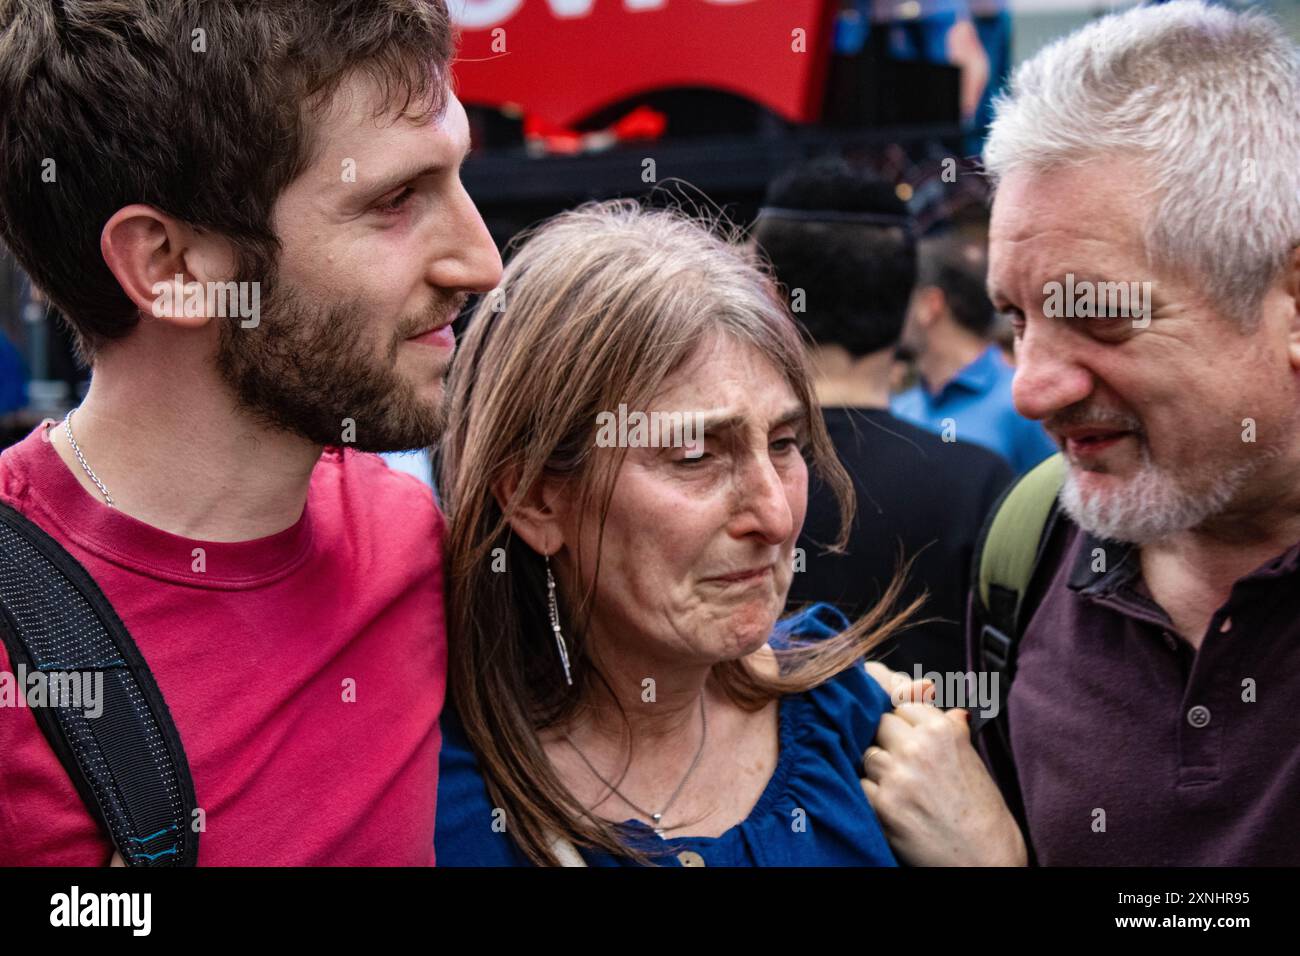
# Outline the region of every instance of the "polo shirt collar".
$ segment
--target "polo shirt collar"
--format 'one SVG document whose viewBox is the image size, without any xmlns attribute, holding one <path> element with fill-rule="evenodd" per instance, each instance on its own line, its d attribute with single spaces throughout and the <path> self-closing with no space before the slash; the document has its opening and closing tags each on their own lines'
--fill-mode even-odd
<svg viewBox="0 0 1300 956">
<path fill-rule="evenodd" d="M 1068 588 L 1085 596 L 1094 597 L 1112 594 L 1122 587 L 1133 583 L 1139 572 L 1138 552 L 1134 545 L 1100 538 L 1080 528 L 1081 540 L 1068 581 Z M 1267 579 L 1284 577 L 1300 571 L 1300 542 L 1248 575 L 1244 579 L 1262 578 Z M 1093 570 L 1099 547 L 1104 554 L 1103 570 Z"/>
<path fill-rule="evenodd" d="M 1274 578 L 1286 576 L 1300 570 L 1300 542 L 1286 552 L 1254 572 L 1250 577 L 1267 578 Z"/>
<path fill-rule="evenodd" d="M 1138 571 L 1135 547 L 1131 544 L 1099 538 L 1081 528 L 1081 540 L 1068 581 L 1068 588 L 1085 596 L 1092 597 L 1110 594 L 1132 582 Z M 1098 548 L 1104 556 L 1101 570 L 1095 570 Z"/>
<path fill-rule="evenodd" d="M 1086 531 L 1081 534 L 1080 543 L 1067 585 L 1070 589 L 1089 602 L 1166 630 L 1173 626 L 1166 611 L 1154 601 L 1144 587 L 1140 574 L 1139 550 L 1135 545 L 1098 538 Z M 1093 570 L 1096 563 L 1101 564 L 1101 570 Z M 1097 562 L 1103 556 L 1105 561 Z"/>
<path fill-rule="evenodd" d="M 949 387 L 957 386 L 979 394 L 990 391 L 997 383 L 1003 371 L 1002 362 L 997 345 L 990 345 L 983 353 L 958 372 L 950 383 Z"/>
</svg>

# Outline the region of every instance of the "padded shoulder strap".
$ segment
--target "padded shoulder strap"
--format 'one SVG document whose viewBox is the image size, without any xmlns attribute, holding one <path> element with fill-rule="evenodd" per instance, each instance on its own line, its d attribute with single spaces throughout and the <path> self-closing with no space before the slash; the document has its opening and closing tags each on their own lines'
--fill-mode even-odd
<svg viewBox="0 0 1300 956">
<path fill-rule="evenodd" d="M 978 577 L 979 598 L 983 608 L 996 618 L 997 588 L 1016 596 L 1011 610 L 1016 619 L 1006 622 L 1008 634 L 1016 630 L 1021 603 L 1031 581 L 1044 532 L 1064 479 L 1064 463 L 1062 455 L 1056 454 L 1042 462 L 1018 481 L 995 511 L 979 556 Z"/>
<path fill-rule="evenodd" d="M 996 506 L 982 533 L 975 555 L 976 602 L 974 623 L 978 626 L 973 658 L 980 670 L 1000 673 L 999 685 L 1003 704 L 1014 674 L 1016 650 L 1023 623 L 1025 596 L 1031 584 L 1038 559 L 1055 523 L 1057 497 L 1064 479 L 1064 459 L 1058 454 L 1042 462 L 1013 485 Z"/>
<path fill-rule="evenodd" d="M 973 659 L 978 670 L 997 675 L 998 708 L 995 716 L 988 719 L 972 715 L 971 731 L 1025 837 L 1031 865 L 1036 861 L 1014 760 L 1007 717 L 1007 700 L 1015 670 L 1017 645 L 1031 608 L 1026 603 L 1038 567 L 1055 534 L 1058 495 L 1065 476 L 1063 457 L 1058 454 L 1041 463 L 1012 486 L 995 506 L 976 548 L 974 576 L 976 584 L 972 623 Z"/>
<path fill-rule="evenodd" d="M 86 804 L 129 866 L 192 866 L 197 862 L 199 835 L 190 824 L 197 801 L 184 751 L 164 700 L 144 659 L 110 604 L 82 566 L 40 528 L 13 509 L 0 502 L 0 636 L 8 650 L 19 692 L 35 703 L 31 711 Z"/>
</svg>

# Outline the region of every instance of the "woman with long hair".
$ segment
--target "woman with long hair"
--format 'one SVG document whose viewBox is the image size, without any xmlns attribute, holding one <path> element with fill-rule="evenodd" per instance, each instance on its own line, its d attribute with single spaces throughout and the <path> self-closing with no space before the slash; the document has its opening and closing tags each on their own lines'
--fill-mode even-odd
<svg viewBox="0 0 1300 956">
<path fill-rule="evenodd" d="M 890 698 L 863 668 L 863 654 L 896 633 L 916 606 L 890 616 L 897 585 L 871 614 L 852 624 L 826 605 L 778 622 L 794 572 L 811 465 L 837 494 L 847 529 L 853 512 L 852 486 L 832 451 L 810 384 L 803 342 L 769 275 L 749 250 L 682 214 L 620 201 L 583 207 L 542 224 L 516 249 L 497 291 L 482 299 L 451 374 L 441 487 L 448 512 L 450 687 L 438 798 L 437 857 L 440 864 L 894 865 L 895 861 L 859 782 L 861 761 Z"/>
</svg>

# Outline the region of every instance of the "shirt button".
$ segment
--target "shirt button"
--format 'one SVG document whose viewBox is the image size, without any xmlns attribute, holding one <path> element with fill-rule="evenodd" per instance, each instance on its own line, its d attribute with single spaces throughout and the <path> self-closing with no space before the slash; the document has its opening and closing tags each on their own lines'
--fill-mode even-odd
<svg viewBox="0 0 1300 956">
<path fill-rule="evenodd" d="M 1187 716 L 1188 722 L 1192 727 L 1200 729 L 1206 726 L 1210 723 L 1211 716 L 1208 708 L 1202 705 L 1196 705 L 1189 709 Z"/>
<path fill-rule="evenodd" d="M 683 851 L 677 855 L 680 862 L 683 867 L 703 867 L 706 865 L 702 856 L 696 852 L 690 851 Z"/>
</svg>

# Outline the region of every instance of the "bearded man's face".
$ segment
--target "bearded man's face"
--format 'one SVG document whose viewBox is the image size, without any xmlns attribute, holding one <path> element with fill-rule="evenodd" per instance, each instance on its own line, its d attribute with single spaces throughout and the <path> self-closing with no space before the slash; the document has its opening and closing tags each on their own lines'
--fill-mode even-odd
<svg viewBox="0 0 1300 956">
<path fill-rule="evenodd" d="M 390 451 L 430 446 L 442 430 L 444 381 L 455 347 L 451 325 L 469 293 L 494 289 L 502 271 L 499 253 L 458 176 L 470 142 L 464 107 L 449 93 L 445 112 L 422 122 L 382 111 L 382 90 L 361 74 L 341 85 L 315 127 L 316 159 L 276 200 L 273 226 L 283 248 L 277 262 L 262 275 L 258 322 L 226 321 L 221 328 L 219 370 L 243 407 L 261 420 L 322 445 L 347 443 L 363 451 Z"/>
</svg>

